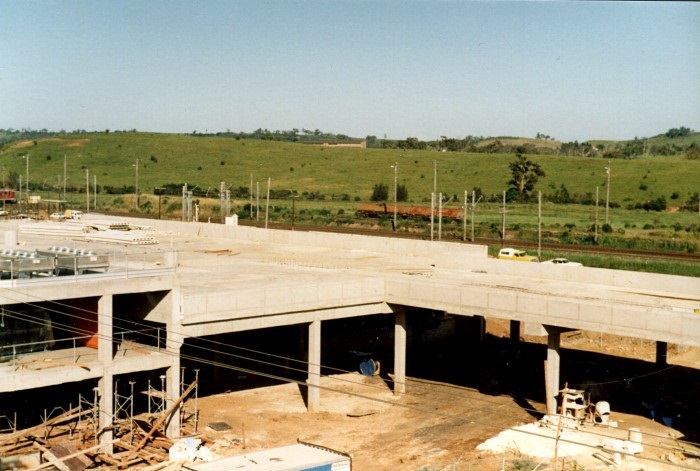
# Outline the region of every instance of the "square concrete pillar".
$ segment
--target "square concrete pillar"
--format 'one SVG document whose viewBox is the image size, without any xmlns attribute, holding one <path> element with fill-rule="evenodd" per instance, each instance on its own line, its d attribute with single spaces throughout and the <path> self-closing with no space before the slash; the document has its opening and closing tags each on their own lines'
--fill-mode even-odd
<svg viewBox="0 0 700 471">
<path fill-rule="evenodd" d="M 406 327 L 407 327 L 406 311 L 404 309 L 395 311 L 394 349 L 394 394 L 404 394 L 406 390 L 406 359 L 407 337 Z"/>
<path fill-rule="evenodd" d="M 178 290 L 172 290 L 168 295 L 172 301 L 171 322 L 166 327 L 165 337 L 166 339 L 166 350 L 169 355 L 171 364 L 166 372 L 166 377 L 165 381 L 166 387 L 165 409 L 168 410 L 181 395 L 181 382 L 180 351 L 185 337 L 181 333 L 180 308 L 179 302 L 181 298 Z M 179 438 L 181 431 L 181 426 L 179 418 L 181 413 L 181 404 L 172 413 L 167 420 L 165 431 L 168 438 Z"/>
<path fill-rule="evenodd" d="M 316 412 L 320 410 L 320 382 L 321 360 L 321 320 L 315 320 L 309 324 L 308 347 L 308 362 L 307 395 L 307 408 L 309 412 Z"/>
<path fill-rule="evenodd" d="M 114 387 L 113 364 L 114 355 L 113 322 L 113 295 L 104 295 L 98 299 L 97 312 L 98 324 L 97 328 L 98 338 L 98 358 L 103 367 L 103 375 L 98 381 L 99 408 L 98 423 L 98 429 L 103 431 L 99 437 L 99 442 L 104 446 L 100 449 L 104 453 L 113 453 L 113 447 L 110 443 L 113 439 L 113 432 L 111 428 L 114 412 Z"/>
<path fill-rule="evenodd" d="M 544 326 L 548 333 L 548 337 L 547 356 L 545 374 L 545 386 L 547 414 L 557 414 L 557 398 L 559 394 L 560 372 L 560 342 L 561 332 L 558 327 L 550 326 Z"/>
</svg>

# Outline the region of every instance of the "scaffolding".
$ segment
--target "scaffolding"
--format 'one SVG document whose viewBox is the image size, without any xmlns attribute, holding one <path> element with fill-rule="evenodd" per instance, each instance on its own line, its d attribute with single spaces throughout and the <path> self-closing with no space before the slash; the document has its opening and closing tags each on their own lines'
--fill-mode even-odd
<svg viewBox="0 0 700 471">
<path fill-rule="evenodd" d="M 147 461 L 154 453 L 153 449 L 139 453 L 156 432 L 165 432 L 165 424 L 169 416 L 180 407 L 178 417 L 181 433 L 186 425 L 191 425 L 190 429 L 196 433 L 198 425 L 198 391 L 199 369 L 194 370 L 195 379 L 188 385 L 184 382 L 185 368 L 181 367 L 180 398 L 168 398 L 165 389 L 165 375 L 160 375 L 160 390 L 152 387 L 150 377 L 147 381 L 146 393 L 148 397 L 147 410 L 139 428 L 136 418 L 139 414 L 135 410 L 135 381 L 129 381 L 128 394 L 119 394 L 119 380 L 115 380 L 113 397 L 114 411 L 105 427 L 114 430 L 115 440 L 111 442 L 117 447 L 134 455 L 135 460 L 143 459 Z M 68 443 L 87 452 L 100 447 L 100 437 L 104 431 L 100 429 L 100 415 L 106 413 L 100 406 L 99 388 L 93 387 L 92 398 L 78 393 L 78 406 L 74 407 L 70 402 L 67 408 L 59 405 L 51 409 L 45 408 L 40 416 L 40 423 L 24 429 L 18 429 L 18 411 L 4 411 L 0 418 L 0 456 L 7 456 L 25 453 L 34 448 L 49 447 L 51 443 Z M 172 444 L 171 440 L 160 434 L 155 440 Z M 115 461 L 111 457 L 101 455 L 101 460 L 108 463 Z M 134 438 L 143 437 L 138 445 L 134 446 Z M 191 396 L 193 404 L 185 402 L 186 398 Z"/>
</svg>

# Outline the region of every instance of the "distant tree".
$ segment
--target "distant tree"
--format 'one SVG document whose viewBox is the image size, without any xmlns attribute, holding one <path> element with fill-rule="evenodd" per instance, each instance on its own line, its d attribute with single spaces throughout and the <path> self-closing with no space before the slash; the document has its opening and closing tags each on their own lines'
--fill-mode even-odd
<svg viewBox="0 0 700 471">
<path fill-rule="evenodd" d="M 408 200 L 408 192 L 406 186 L 402 184 L 398 184 L 397 187 L 397 201 L 402 201 L 404 202 Z"/>
<path fill-rule="evenodd" d="M 508 184 L 513 186 L 517 192 L 517 201 L 528 201 L 534 188 L 540 176 L 544 177 L 545 173 L 539 164 L 528 159 L 522 154 L 516 154 L 516 160 L 509 164 L 512 175 L 512 177 Z"/>
<path fill-rule="evenodd" d="M 665 135 L 665 136 L 670 138 L 683 137 L 688 136 L 692 131 L 692 130 L 686 127 L 681 126 L 680 128 L 672 128 L 667 131 Z"/>
<path fill-rule="evenodd" d="M 567 204 L 572 202 L 571 196 L 568 190 L 563 183 L 559 188 L 548 198 L 551 202 L 559 204 Z"/>
<path fill-rule="evenodd" d="M 370 199 L 372 201 L 387 201 L 389 192 L 388 191 L 388 186 L 383 183 L 379 183 L 374 185 L 373 192 Z"/>
<path fill-rule="evenodd" d="M 700 146 L 699 146 L 694 143 L 693 142 L 686 150 L 686 158 L 689 160 L 700 160 Z"/>
<path fill-rule="evenodd" d="M 474 202 L 476 202 L 484 198 L 485 195 L 480 187 L 473 187 L 472 191 L 473 193 L 474 198 Z"/>
<path fill-rule="evenodd" d="M 700 193 L 694 192 L 690 196 L 686 202 L 681 208 L 682 210 L 691 211 L 700 211 L 699 205 L 700 203 Z"/>
</svg>

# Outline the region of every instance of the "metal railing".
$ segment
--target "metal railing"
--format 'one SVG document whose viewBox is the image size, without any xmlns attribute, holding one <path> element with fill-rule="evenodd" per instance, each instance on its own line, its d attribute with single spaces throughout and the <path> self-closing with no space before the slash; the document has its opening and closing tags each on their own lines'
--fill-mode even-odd
<svg viewBox="0 0 700 471">
<path fill-rule="evenodd" d="M 147 250 L 135 252 L 118 252 L 99 254 L 51 256 L 45 251 L 38 252 L 39 256 L 31 258 L 20 258 L 0 255 L 0 286 L 15 286 L 27 284 L 66 282 L 77 282 L 90 279 L 103 278 L 112 279 L 170 275 L 175 273 L 177 265 L 176 251 L 163 251 Z"/>
<path fill-rule="evenodd" d="M 21 367 L 24 362 L 19 359 L 28 355 L 32 355 L 26 364 L 30 364 L 34 359 L 40 358 L 40 354 L 50 355 L 50 362 L 46 362 L 47 366 L 52 365 L 57 366 L 63 364 L 75 365 L 79 363 L 81 357 L 97 355 L 96 345 L 92 346 L 87 344 L 97 335 L 85 335 L 56 340 L 47 340 L 10 344 L 0 346 L 0 360 L 8 362 L 11 367 L 16 368 Z M 129 350 L 137 350 L 140 354 L 144 351 L 157 352 L 165 350 L 167 336 L 162 326 L 143 329 L 124 331 L 115 334 L 112 340 L 108 340 L 99 338 L 98 341 L 109 341 L 117 346 L 114 356 L 126 356 Z M 89 348 L 93 353 L 86 353 L 85 348 Z"/>
</svg>

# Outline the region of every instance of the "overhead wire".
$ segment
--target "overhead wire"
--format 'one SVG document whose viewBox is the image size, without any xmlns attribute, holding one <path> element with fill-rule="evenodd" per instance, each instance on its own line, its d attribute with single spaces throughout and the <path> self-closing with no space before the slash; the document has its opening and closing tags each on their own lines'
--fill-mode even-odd
<svg viewBox="0 0 700 471">
<path fill-rule="evenodd" d="M 229 352 L 221 352 L 221 350 L 216 350 L 198 346 L 197 347 L 205 351 L 221 353 L 232 357 L 255 362 L 279 368 L 305 373 L 308 371 L 289 367 L 287 362 L 283 365 L 270 362 L 266 362 L 258 359 L 233 354 Z M 258 350 L 248 349 L 230 344 L 227 344 L 222 342 L 210 341 L 212 343 L 229 347 L 242 349 L 248 351 L 264 355 L 268 355 L 277 358 L 283 359 L 285 362 L 292 361 L 298 362 L 304 364 L 308 364 L 308 362 L 284 356 L 275 355 L 267 352 L 263 352 Z M 48 302 L 83 311 L 92 315 L 97 319 L 98 314 L 93 311 L 66 304 L 59 303 L 54 301 L 43 300 L 43 302 Z M 123 319 L 121 320 L 135 325 L 152 329 L 153 326 L 146 324 L 139 323 L 135 321 L 127 319 Z M 71 326 L 64 326 L 65 329 L 73 328 L 74 332 L 86 334 L 91 333 L 88 331 L 82 331 Z M 321 367 L 328 369 L 330 368 L 347 373 L 349 371 L 324 365 L 318 365 Z M 34 305 L 30 303 L 26 303 L 37 308 L 47 309 L 42 305 Z M 348 380 L 343 378 L 338 381 L 353 382 L 352 380 Z M 539 413 L 541 412 L 531 408 L 530 412 Z M 61 314 L 77 317 L 76 315 L 72 315 L 64 312 Z M 61 313 L 60 311 L 52 310 L 54 312 Z M 500 407 L 501 405 L 497 403 L 496 407 Z M 124 329 L 124 333 L 130 330 Z M 154 338 L 156 337 L 151 334 L 145 334 L 150 335 Z M 518 406 L 518 409 L 523 409 L 522 407 Z M 132 332 L 139 332 L 135 330 Z"/>
<path fill-rule="evenodd" d="M 289 382 L 312 387 L 317 387 L 323 390 L 333 391 L 370 400 L 382 402 L 403 407 L 404 405 L 361 394 L 344 391 L 340 391 L 332 387 L 317 385 L 311 385 L 305 382 L 291 378 L 285 377 L 247 368 L 239 367 L 225 363 L 206 360 L 203 358 L 190 355 L 177 354 L 166 350 L 164 353 L 208 365 L 264 377 L 284 382 Z M 505 427 L 494 426 L 487 422 L 483 422 L 476 420 L 470 415 L 465 416 L 463 415 L 442 413 L 429 409 L 410 407 L 418 411 L 439 415 L 443 417 L 464 420 L 476 424 L 504 430 L 513 429 L 509 427 Z M 88 334 L 92 332 L 77 328 L 73 326 L 57 323 L 56 325 L 59 327 L 77 334 Z M 17 317 L 25 320 L 29 322 L 41 323 L 41 321 L 20 313 Z M 234 357 L 255 361 L 257 360 L 239 355 L 233 355 Z M 286 365 L 273 364 L 269 362 L 262 363 L 282 368 Z M 219 350 L 205 349 L 206 351 L 222 353 Z M 97 312 L 81 309 L 96 316 Z M 254 351 L 259 353 L 274 356 L 277 356 L 266 352 Z M 106 340 L 111 341 L 114 339 L 107 336 L 102 336 Z M 222 342 L 218 342 L 220 345 L 236 347 Z M 139 324 L 128 319 L 127 323 Z M 151 326 L 142 323 L 143 326 L 151 328 Z M 286 357 L 278 356 L 276 357 L 293 360 Z M 65 315 L 76 316 L 66 313 L 61 313 Z M 14 315 L 10 310 L 8 315 Z M 502 408 L 502 403 L 496 405 Z M 306 370 L 297 370 L 296 371 L 306 372 Z M 295 361 L 303 362 L 300 359 Z M 566 443 L 566 440 L 559 440 Z M 572 440 L 571 443 L 578 443 Z M 159 350 L 161 354 L 164 351 Z M 43 308 L 43 306 L 34 306 L 39 307 Z M 579 443 L 583 445 L 587 444 Z"/>
</svg>

